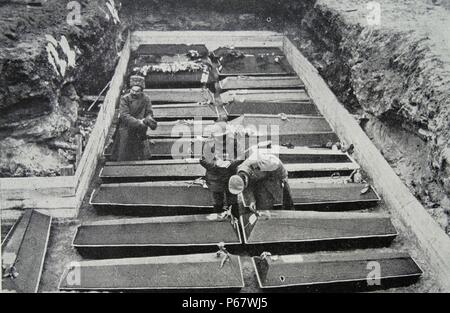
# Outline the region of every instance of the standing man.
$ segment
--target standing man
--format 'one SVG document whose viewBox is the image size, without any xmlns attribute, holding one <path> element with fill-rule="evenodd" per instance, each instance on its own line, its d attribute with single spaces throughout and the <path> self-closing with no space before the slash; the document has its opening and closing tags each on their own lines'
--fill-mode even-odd
<svg viewBox="0 0 450 313">
<path fill-rule="evenodd" d="M 120 101 L 119 116 L 119 130 L 117 139 L 116 149 L 117 161 L 143 160 L 145 158 L 144 147 L 145 149 L 146 133 L 148 128 L 155 130 L 157 126 L 156 122 L 153 118 L 152 104 L 149 98 L 143 92 L 145 85 L 145 79 L 140 76 L 130 76 L 130 92 L 122 97 Z"/>
<path fill-rule="evenodd" d="M 294 206 L 288 181 L 288 173 L 280 159 L 274 155 L 256 151 L 237 168 L 237 175 L 233 175 L 229 181 L 229 192 L 236 195 L 243 193 L 244 200 L 252 211 L 261 210 L 271 210 L 275 204 L 282 204 L 284 210 L 293 210 Z"/>
<path fill-rule="evenodd" d="M 207 185 L 212 195 L 214 207 L 214 210 L 219 212 L 223 210 L 226 210 L 231 207 L 231 213 L 235 216 L 237 216 L 237 200 L 236 196 L 230 193 L 227 185 L 230 178 L 236 171 L 237 166 L 243 161 L 237 160 L 225 160 L 227 152 L 222 150 L 222 140 L 215 140 L 213 134 L 210 139 L 204 143 L 200 163 L 206 170 L 205 176 Z M 216 134 L 216 138 L 221 136 Z"/>
</svg>

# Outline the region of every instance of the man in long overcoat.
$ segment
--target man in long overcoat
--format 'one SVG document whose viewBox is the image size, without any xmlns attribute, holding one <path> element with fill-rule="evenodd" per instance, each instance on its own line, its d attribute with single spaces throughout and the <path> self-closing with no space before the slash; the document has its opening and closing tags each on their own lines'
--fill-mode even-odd
<svg viewBox="0 0 450 313">
<path fill-rule="evenodd" d="M 145 78 L 138 76 L 131 76 L 130 81 L 130 92 L 122 97 L 120 101 L 119 114 L 119 124 L 116 148 L 116 156 L 117 161 L 122 161 L 143 160 L 146 156 L 144 152 L 147 135 L 146 135 L 148 128 L 156 129 L 157 124 L 153 117 L 152 104 L 149 98 L 143 92 L 145 85 Z"/>
</svg>

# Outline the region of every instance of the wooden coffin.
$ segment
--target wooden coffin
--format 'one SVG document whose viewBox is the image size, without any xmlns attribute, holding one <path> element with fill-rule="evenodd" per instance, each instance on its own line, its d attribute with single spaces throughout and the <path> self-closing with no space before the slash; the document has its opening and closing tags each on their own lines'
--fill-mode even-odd
<svg viewBox="0 0 450 313">
<path fill-rule="evenodd" d="M 176 89 L 144 89 L 144 93 L 149 97 L 153 104 L 182 103 L 195 103 L 199 102 L 204 103 L 214 103 L 214 95 L 208 89 L 200 88 L 178 88 Z"/>
<path fill-rule="evenodd" d="M 223 90 L 246 89 L 304 89 L 304 84 L 298 77 L 292 76 L 283 76 L 279 77 L 273 76 L 263 77 L 265 76 L 237 76 L 235 77 L 227 77 L 219 82 L 220 89 Z"/>
<path fill-rule="evenodd" d="M 309 96 L 305 90 L 279 89 L 270 90 L 262 89 L 261 90 L 257 89 L 252 90 L 248 89 L 243 89 L 239 90 L 232 90 L 221 93 L 220 96 L 222 103 L 239 102 L 270 102 L 274 101 L 283 102 L 310 102 L 311 100 Z"/>
<path fill-rule="evenodd" d="M 72 245 L 85 255 L 104 258 L 130 256 L 182 254 L 187 253 L 214 252 L 219 250 L 219 243 L 223 243 L 228 248 L 241 245 L 238 220 L 230 217 L 224 217 L 215 213 L 207 215 L 194 215 L 123 219 L 99 221 L 81 224 L 77 229 Z"/>
<path fill-rule="evenodd" d="M 206 254 L 196 254 L 177 256 L 169 256 L 99 260 L 78 262 L 70 264 L 63 273 L 59 286 L 59 290 L 97 291 L 171 291 L 194 291 L 220 290 L 237 291 L 244 286 L 240 257 L 231 255 L 224 261 L 223 256 L 212 253 Z"/>
<path fill-rule="evenodd" d="M 316 106 L 311 102 L 306 101 L 300 102 L 288 102 L 256 101 L 252 102 L 248 101 L 242 102 L 233 102 L 229 103 L 224 107 L 230 117 L 238 117 L 244 114 L 263 114 L 276 115 L 280 114 L 293 115 L 320 115 L 320 114 Z"/>
<path fill-rule="evenodd" d="M 307 254 L 285 255 L 261 257 L 252 257 L 253 265 L 257 276 L 259 287 L 263 289 L 274 290 L 283 290 L 297 288 L 304 290 L 317 291 L 327 289 L 341 292 L 348 291 L 358 291 L 378 289 L 382 289 L 392 286 L 397 286 L 414 282 L 422 275 L 422 271 L 415 261 L 405 252 L 369 250 L 370 251 Z M 375 272 L 379 268 L 379 274 Z"/>
<path fill-rule="evenodd" d="M 27 210 L 11 229 L 2 243 L 2 265 L 3 269 L 2 288 L 5 291 L 11 291 L 23 293 L 34 293 L 38 291 L 42 271 L 48 243 L 52 218 L 34 210 Z"/>
<path fill-rule="evenodd" d="M 259 75 L 264 76 L 273 75 L 277 76 L 284 75 L 296 75 L 280 48 L 272 47 L 236 47 L 235 50 L 244 55 L 240 58 L 227 58 L 226 55 L 228 52 L 229 48 L 219 48 L 214 51 L 214 54 L 218 59 L 219 66 L 218 71 L 221 76 L 236 76 L 240 75 L 255 76 Z M 278 62 L 276 59 L 278 56 Z"/>
<path fill-rule="evenodd" d="M 185 119 L 190 119 L 199 118 L 203 119 L 216 120 L 220 114 L 225 114 L 224 110 L 220 107 L 216 107 L 212 105 L 203 105 L 196 103 L 189 104 L 179 104 L 157 105 L 153 106 L 154 118 L 158 121 L 176 120 Z"/>
<path fill-rule="evenodd" d="M 272 211 L 261 211 L 256 214 L 249 211 L 239 217 L 242 227 L 242 235 L 245 244 L 253 246 L 258 250 L 271 251 L 281 251 L 291 249 L 297 250 L 304 249 L 322 249 L 326 247 L 330 249 L 357 247 L 364 245 L 376 246 L 389 244 L 398 234 L 391 221 L 387 215 L 370 213 L 324 212 L 271 210 Z"/>
<path fill-rule="evenodd" d="M 91 193 L 90 204 L 95 207 L 110 210 L 114 208 L 130 209 L 144 208 L 148 215 L 160 208 L 163 208 L 162 214 L 174 213 L 179 214 L 186 214 L 197 211 L 205 213 L 213 208 L 212 198 L 209 189 L 205 188 L 190 181 L 169 181 L 165 182 L 126 183 L 114 184 L 102 184 Z M 347 210 L 352 208 L 359 209 L 377 204 L 380 199 L 376 192 L 370 187 L 368 192 L 361 194 L 361 190 L 365 187 L 361 184 L 336 184 L 324 182 L 304 182 L 304 179 L 292 179 L 290 183 L 294 204 L 300 209 L 328 210 L 337 209 Z"/>
</svg>

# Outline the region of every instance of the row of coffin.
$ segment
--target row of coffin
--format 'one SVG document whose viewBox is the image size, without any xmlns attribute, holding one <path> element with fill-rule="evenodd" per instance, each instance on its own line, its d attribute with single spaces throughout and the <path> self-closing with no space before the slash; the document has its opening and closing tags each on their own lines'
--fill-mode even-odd
<svg viewBox="0 0 450 313">
<path fill-rule="evenodd" d="M 72 244 L 82 255 L 91 258 L 110 258 L 105 260 L 83 261 L 68 268 L 61 279 L 60 290 L 170 289 L 241 289 L 244 285 L 243 262 L 246 254 L 261 256 L 250 258 L 259 286 L 264 289 L 313 286 L 354 283 L 367 288 L 371 262 L 377 262 L 382 270 L 376 278 L 382 284 L 405 282 L 417 279 L 422 271 L 408 254 L 374 249 L 356 252 L 297 254 L 303 252 L 357 248 L 376 248 L 388 245 L 398 235 L 388 216 L 375 213 L 317 212 L 323 210 L 359 209 L 376 204 L 381 200 L 371 187 L 360 183 L 346 183 L 350 175 L 359 167 L 347 153 L 322 148 L 339 140 L 336 134 L 314 105 L 305 91 L 303 84 L 292 72 L 284 58 L 281 63 L 266 62 L 263 67 L 256 53 L 276 55 L 268 49 L 245 50 L 246 56 L 226 63 L 220 60 L 219 75 L 261 74 L 261 68 L 270 69 L 272 74 L 285 72 L 286 76 L 270 77 L 232 76 L 220 81 L 219 87 L 223 92 L 217 99 L 206 89 L 145 89 L 154 104 L 154 114 L 159 121 L 157 130 L 148 132 L 153 159 L 140 162 L 107 162 L 99 175 L 104 183 L 92 193 L 90 203 L 99 210 L 109 213 L 149 215 L 154 217 L 106 220 L 85 223 L 78 227 Z M 237 219 L 213 210 L 209 192 L 201 181 L 185 182 L 205 175 L 199 162 L 201 143 L 209 138 L 212 120 L 225 113 L 230 120 L 229 125 L 246 129 L 257 124 L 256 130 L 246 132 L 246 139 L 251 143 L 271 140 L 276 153 L 288 168 L 294 201 L 299 211 L 277 210 L 243 214 Z M 276 138 L 271 138 L 270 129 L 277 126 Z M 173 146 L 181 143 L 182 147 L 174 155 Z"/>
<path fill-rule="evenodd" d="M 413 282 L 421 276 L 422 270 L 408 254 L 386 249 L 343 252 L 289 254 L 279 255 L 262 252 L 270 249 L 274 254 L 278 249 L 285 253 L 300 248 L 304 252 L 310 247 L 316 246 L 337 248 L 362 247 L 368 243 L 371 248 L 389 243 L 397 234 L 388 217 L 379 215 L 360 213 L 353 214 L 343 213 L 324 214 L 316 212 L 264 211 L 257 216 L 252 213 L 241 216 L 239 222 L 217 214 L 118 220 L 87 223 L 78 228 L 73 244 L 80 251 L 92 257 L 98 256 L 110 259 L 73 262 L 68 265 L 63 274 L 59 286 L 60 290 L 207 290 L 215 289 L 238 290 L 245 286 L 241 257 L 236 255 L 244 245 L 251 254 L 260 256 L 251 258 L 260 289 L 267 289 L 296 287 L 317 290 L 330 287 L 367 289 L 402 285 Z M 10 231 L 2 244 L 3 277 L 2 286 L 4 291 L 37 292 L 50 233 L 51 218 L 34 210 L 27 210 Z M 375 262 L 381 271 L 374 276 L 370 276 Z M 354 224 L 360 225 L 365 234 L 355 233 Z M 298 240 L 293 240 L 292 233 L 297 235 Z"/>
</svg>

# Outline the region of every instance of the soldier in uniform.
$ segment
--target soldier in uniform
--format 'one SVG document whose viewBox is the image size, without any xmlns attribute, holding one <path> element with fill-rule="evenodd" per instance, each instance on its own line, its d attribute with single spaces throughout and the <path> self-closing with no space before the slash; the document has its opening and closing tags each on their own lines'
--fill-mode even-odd
<svg viewBox="0 0 450 313">
<path fill-rule="evenodd" d="M 237 174 L 229 178 L 229 192 L 236 195 L 243 193 L 244 200 L 248 206 L 252 211 L 261 210 L 271 210 L 275 204 L 282 204 L 284 209 L 289 210 L 294 208 L 290 189 L 288 181 L 288 173 L 280 159 L 273 154 L 263 153 L 256 151 L 241 164 L 237 168 Z"/>
<path fill-rule="evenodd" d="M 243 161 L 230 159 L 227 151 L 223 149 L 223 138 L 227 136 L 218 132 L 211 134 L 211 138 L 203 144 L 202 157 L 200 163 L 206 170 L 205 176 L 207 185 L 212 195 L 215 211 L 225 210 L 231 207 L 231 213 L 236 216 L 237 212 L 237 197 L 229 192 L 228 187 L 229 178 L 235 173 L 237 166 Z"/>
<path fill-rule="evenodd" d="M 148 128 L 153 130 L 157 128 L 157 124 L 153 117 L 152 104 L 149 98 L 143 92 L 145 85 L 145 79 L 140 76 L 130 76 L 130 92 L 122 97 L 120 101 L 119 114 L 119 124 L 115 155 L 118 161 L 142 160 L 145 159 L 145 149 L 146 135 Z"/>
</svg>

